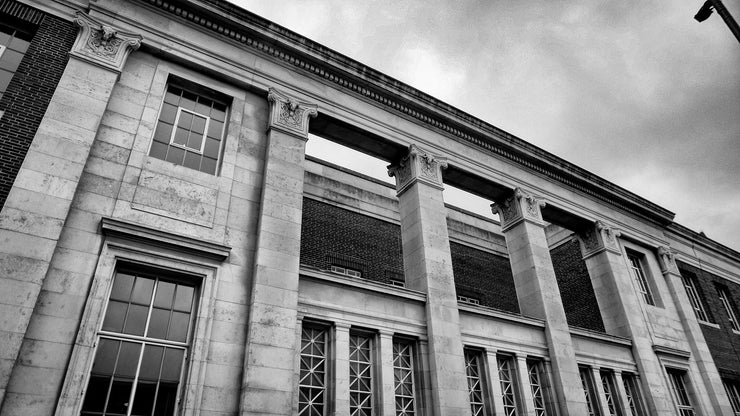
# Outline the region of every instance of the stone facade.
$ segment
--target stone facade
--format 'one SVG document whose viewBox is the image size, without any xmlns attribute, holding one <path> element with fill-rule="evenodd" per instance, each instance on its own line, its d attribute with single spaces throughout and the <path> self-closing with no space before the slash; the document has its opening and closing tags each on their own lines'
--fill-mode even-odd
<svg viewBox="0 0 740 416">
<path fill-rule="evenodd" d="M 672 213 L 475 118 L 225 1 L 0 0 L 0 17 L 34 32 L 29 48 L 0 102 L 1 175 L 0 248 L 0 416 L 37 414 L 320 415 L 675 415 L 682 411 L 705 416 L 740 412 L 732 398 L 740 389 L 740 254 L 674 223 Z M 395 186 L 305 155 L 309 132 L 386 160 Z M 445 205 L 442 191 L 447 183 L 485 197 L 494 204 L 489 217 Z"/>
</svg>

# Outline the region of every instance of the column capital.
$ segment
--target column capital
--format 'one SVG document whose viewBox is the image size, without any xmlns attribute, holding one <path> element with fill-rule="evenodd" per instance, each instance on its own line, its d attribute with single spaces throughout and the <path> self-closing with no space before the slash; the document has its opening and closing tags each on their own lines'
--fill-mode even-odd
<svg viewBox="0 0 740 416">
<path fill-rule="evenodd" d="M 675 259 L 675 252 L 668 246 L 660 246 L 658 249 L 658 257 L 662 273 L 670 273 L 678 275 L 680 274 Z"/>
<path fill-rule="evenodd" d="M 396 179 L 397 196 L 401 194 L 413 184 L 417 182 L 422 182 L 442 190 L 443 188 L 442 174 L 441 170 L 447 168 L 448 164 L 446 158 L 433 155 L 413 144 L 410 145 L 408 154 L 397 163 L 388 166 L 388 174 Z"/>
<path fill-rule="evenodd" d="M 578 232 L 578 239 L 580 243 L 583 259 L 587 258 L 604 251 L 609 251 L 616 254 L 621 255 L 617 237 L 621 236 L 621 232 L 605 224 L 598 219 L 593 225 Z"/>
<path fill-rule="evenodd" d="M 131 52 L 139 48 L 142 40 L 141 35 L 122 31 L 114 27 L 105 24 L 78 10 L 74 21 L 80 28 L 70 54 L 82 60 L 120 73 L 127 58 Z"/>
<path fill-rule="evenodd" d="M 541 208 L 547 204 L 544 200 L 524 191 L 520 188 L 516 188 L 509 196 L 502 200 L 497 201 L 490 205 L 494 214 L 499 214 L 502 231 L 506 231 L 520 222 L 526 220 L 542 226 L 544 226 L 544 221 L 542 217 Z"/>
<path fill-rule="evenodd" d="M 270 104 L 270 116 L 268 129 L 275 129 L 301 138 L 304 140 L 308 140 L 308 121 L 309 117 L 315 117 L 318 113 L 318 105 L 302 101 L 288 95 L 274 88 L 270 88 L 268 94 L 268 100 Z"/>
</svg>

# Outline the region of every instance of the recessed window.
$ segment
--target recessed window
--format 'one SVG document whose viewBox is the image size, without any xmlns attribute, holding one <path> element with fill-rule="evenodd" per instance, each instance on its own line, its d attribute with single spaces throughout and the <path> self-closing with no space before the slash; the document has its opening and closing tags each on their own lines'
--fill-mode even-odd
<svg viewBox="0 0 740 416">
<path fill-rule="evenodd" d="M 81 415 L 122 414 L 152 414 L 171 415 L 175 412 L 182 379 L 185 359 L 189 348 L 188 340 L 192 331 L 192 316 L 196 305 L 195 286 L 186 282 L 136 273 L 118 272 L 115 276 L 97 345 L 97 349 L 82 409 Z"/>
<path fill-rule="evenodd" d="M 458 294 L 457 299 L 458 301 L 464 303 L 475 305 L 480 305 L 480 300 L 476 298 L 467 296 L 459 295 Z"/>
<path fill-rule="evenodd" d="M 638 290 L 642 295 L 645 302 L 650 305 L 655 305 L 655 303 L 645 271 L 642 257 L 629 251 L 627 257 L 628 263 L 632 272 L 637 285 Z"/>
<path fill-rule="evenodd" d="M 168 85 L 150 150 L 150 156 L 165 160 L 172 163 L 211 174 L 216 174 L 223 145 L 228 107 L 224 97 L 212 91 L 183 82 L 172 81 Z"/>
<path fill-rule="evenodd" d="M 717 286 L 717 289 L 720 300 L 725 310 L 728 317 L 729 322 L 733 331 L 740 331 L 740 324 L 735 314 L 734 310 L 728 290 L 726 288 Z"/>
<path fill-rule="evenodd" d="M 356 277 L 358 278 L 362 277 L 362 272 L 359 270 L 354 269 L 346 267 L 344 267 L 336 265 L 331 265 L 330 269 L 332 272 L 341 274 L 352 277 Z"/>
<path fill-rule="evenodd" d="M 621 413 L 618 408 L 618 402 L 616 399 L 616 388 L 613 374 L 609 371 L 602 370 L 600 373 L 601 382 L 605 397 L 607 406 L 607 411 L 609 416 L 621 416 Z"/>
<path fill-rule="evenodd" d="M 639 383 L 637 378 L 634 374 L 623 373 L 622 378 L 625 390 L 626 399 L 627 399 L 626 405 L 630 413 L 630 416 L 642 416 L 645 414 L 643 407 L 642 396 L 641 396 Z"/>
<path fill-rule="evenodd" d="M 0 22 L 0 99 L 2 98 L 10 82 L 30 44 L 33 34 L 32 30 L 24 25 L 7 21 L 5 22 Z"/>
<path fill-rule="evenodd" d="M 687 274 L 687 272 L 683 272 L 681 277 L 690 303 L 693 309 L 698 320 L 706 322 L 710 322 L 708 317 L 696 286 L 696 281 L 695 277 Z"/>
<path fill-rule="evenodd" d="M 465 368 L 468 385 L 469 399 L 472 416 L 481 416 L 486 414 L 486 404 L 483 385 L 484 379 L 482 369 L 482 352 L 465 348 L 464 352 Z"/>
<path fill-rule="evenodd" d="M 515 365 L 513 356 L 502 355 L 497 356 L 498 370 L 501 388 L 503 403 L 503 414 L 506 416 L 517 416 L 517 396 L 516 392 L 517 388 L 517 381 L 515 373 Z"/>
<path fill-rule="evenodd" d="M 324 415 L 327 404 L 326 390 L 327 386 L 327 366 L 328 332 L 327 327 L 319 326 L 304 322 L 301 334 L 300 368 L 299 377 L 299 415 Z"/>
<path fill-rule="evenodd" d="M 667 373 L 669 378 L 671 390 L 676 404 L 679 411 L 679 416 L 694 416 L 695 414 L 689 396 L 686 384 L 686 371 L 675 369 L 667 369 Z"/>
<path fill-rule="evenodd" d="M 542 362 L 540 361 L 527 361 L 528 373 L 533 400 L 533 407 L 536 416 L 548 416 L 547 404 L 545 399 L 546 395 L 545 375 Z"/>
<path fill-rule="evenodd" d="M 373 361 L 372 357 L 373 347 L 373 337 L 366 334 L 361 334 L 351 333 L 349 343 L 349 365 L 350 369 L 349 376 L 350 412 L 351 416 L 373 415 L 374 392 L 373 383 Z"/>
<path fill-rule="evenodd" d="M 740 416 L 740 391 L 739 382 L 722 381 L 731 404 L 733 412 L 735 416 Z"/>
<path fill-rule="evenodd" d="M 601 415 L 598 411 L 598 398 L 595 387 L 591 369 L 587 367 L 579 367 L 579 372 L 586 401 L 588 413 L 589 416 Z"/>
<path fill-rule="evenodd" d="M 415 397 L 416 393 L 414 367 L 415 369 L 414 343 L 406 340 L 394 340 L 393 345 L 393 361 L 396 416 L 411 416 L 417 414 Z"/>
</svg>

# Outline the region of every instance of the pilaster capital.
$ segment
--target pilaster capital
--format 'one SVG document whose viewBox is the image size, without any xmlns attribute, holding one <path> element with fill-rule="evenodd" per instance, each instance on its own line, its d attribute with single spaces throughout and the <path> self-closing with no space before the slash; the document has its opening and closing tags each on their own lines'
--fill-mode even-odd
<svg viewBox="0 0 740 416">
<path fill-rule="evenodd" d="M 680 274 L 675 259 L 675 254 L 669 246 L 660 246 L 658 249 L 658 257 L 662 273 L 671 273 L 676 275 Z"/>
<path fill-rule="evenodd" d="M 270 113 L 268 129 L 275 129 L 301 138 L 304 140 L 308 140 L 308 121 L 309 117 L 315 117 L 318 113 L 318 105 L 299 100 L 273 88 L 270 88 L 268 94 L 268 100 L 270 104 Z"/>
<path fill-rule="evenodd" d="M 114 27 L 105 24 L 78 10 L 74 21 L 80 28 L 70 54 L 82 60 L 120 73 L 129 54 L 140 47 L 142 39 L 140 35 L 132 33 L 121 31 Z"/>
<path fill-rule="evenodd" d="M 621 235 L 620 231 L 616 230 L 597 219 L 592 226 L 580 231 L 577 235 L 580 243 L 583 259 L 587 258 L 604 251 L 609 251 L 615 254 L 622 255 L 617 238 Z"/>
<path fill-rule="evenodd" d="M 516 188 L 511 195 L 504 199 L 491 204 L 492 212 L 499 215 L 502 231 L 506 231 L 520 222 L 526 220 L 542 226 L 544 226 L 544 221 L 542 217 L 541 210 L 546 204 L 542 199 L 538 198 L 531 194 L 524 191 L 520 188 Z"/>
<path fill-rule="evenodd" d="M 396 180 L 397 195 L 401 194 L 413 184 L 417 182 L 422 182 L 442 190 L 443 188 L 442 173 L 442 169 L 446 169 L 448 165 L 446 158 L 433 155 L 412 144 L 409 148 L 408 156 L 403 157 L 398 163 L 388 166 L 388 174 Z"/>
</svg>

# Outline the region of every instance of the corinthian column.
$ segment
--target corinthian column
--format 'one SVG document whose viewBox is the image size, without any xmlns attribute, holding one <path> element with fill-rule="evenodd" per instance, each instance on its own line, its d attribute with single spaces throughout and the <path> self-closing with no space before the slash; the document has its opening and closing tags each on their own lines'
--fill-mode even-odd
<svg viewBox="0 0 740 416">
<path fill-rule="evenodd" d="M 3 346 L 0 356 L 0 403 L 2 403 L 10 375 L 58 241 L 86 161 L 113 88 L 129 54 L 140 46 L 141 36 L 119 30 L 78 11 L 75 22 L 80 28 L 67 65 L 0 214 L 0 287 L 11 288 L 12 296 L 4 296 L 0 302 L 0 336 Z"/>
<path fill-rule="evenodd" d="M 389 166 L 389 175 L 395 177 L 401 222 L 405 279 L 407 287 L 424 292 L 427 296 L 426 310 L 432 396 L 432 408 L 440 415 L 467 415 L 470 411 L 467 394 L 467 382 L 464 366 L 463 347 L 460 334 L 458 313 L 446 219 L 446 211 L 442 194 L 442 170 L 448 166 L 446 160 L 426 152 L 415 145 L 411 145 L 408 154 L 397 164 Z"/>
</svg>

